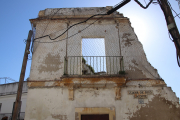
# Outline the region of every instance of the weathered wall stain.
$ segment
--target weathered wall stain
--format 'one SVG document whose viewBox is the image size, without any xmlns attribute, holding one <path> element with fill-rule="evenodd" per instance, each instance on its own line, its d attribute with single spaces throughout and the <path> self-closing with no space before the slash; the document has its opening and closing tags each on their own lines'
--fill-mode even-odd
<svg viewBox="0 0 180 120">
<path fill-rule="evenodd" d="M 131 65 L 129 65 L 129 69 L 127 70 L 126 71 L 128 77 L 131 78 L 135 78 L 133 79 L 140 78 L 148 78 L 143 74 L 142 70 L 138 69 L 138 67 L 134 67 Z M 134 73 L 134 71 L 135 71 L 135 72 Z"/>
<path fill-rule="evenodd" d="M 33 62 L 31 72 L 30 81 L 28 81 L 28 85 L 29 89 L 28 94 L 26 114 L 26 120 L 80 120 L 81 114 L 100 114 L 108 113 L 110 116 L 110 120 L 120 120 L 125 119 L 138 120 L 167 120 L 163 117 L 168 115 L 168 119 L 174 119 L 170 116 L 174 116 L 175 120 L 179 118 L 179 108 L 175 108 L 171 102 L 168 103 L 162 96 L 163 96 L 169 99 L 175 95 L 171 91 L 166 93 L 160 91 L 156 91 L 156 89 L 162 89 L 163 86 L 166 86 L 165 82 L 152 76 L 149 77 L 149 71 L 158 77 L 158 73 L 154 69 L 148 62 L 141 43 L 138 40 L 131 26 L 128 18 L 123 17 L 123 15 L 115 12 L 109 16 L 104 16 L 103 20 L 97 22 L 84 32 L 82 31 L 84 27 L 90 24 L 92 20 L 78 26 L 72 28 L 68 33 L 70 35 L 76 32 L 79 32 L 79 34 L 68 39 L 68 41 L 58 41 L 58 43 L 50 44 L 37 44 L 35 48 L 37 47 L 36 52 L 33 57 Z M 89 38 L 87 37 L 94 38 L 101 37 L 105 38 L 105 44 L 106 56 L 117 56 L 122 55 L 124 58 L 124 64 L 126 75 L 107 75 L 101 76 L 93 75 L 89 76 L 73 75 L 64 75 L 63 63 L 65 55 L 72 56 L 81 56 L 82 48 L 81 49 L 82 42 L 82 38 Z M 61 29 L 67 28 L 67 22 L 70 25 L 81 21 L 88 18 L 93 14 L 96 14 L 100 12 L 107 11 L 113 7 L 107 7 L 105 8 L 74 8 L 52 9 L 47 9 L 39 13 L 39 18 L 35 19 L 31 19 L 31 23 L 36 27 L 36 37 L 48 34 L 53 38 L 58 36 L 62 32 Z M 143 103 L 148 103 L 145 107 L 141 107 L 141 104 L 138 104 L 137 99 L 127 95 L 127 90 L 135 90 L 139 91 L 143 89 L 148 90 L 154 90 L 153 94 L 161 94 L 161 97 L 157 96 L 153 99 L 153 95 L 146 97 L 145 102 Z M 48 16 L 57 11 L 58 10 L 57 14 L 50 19 Z M 59 40 L 66 38 L 67 33 L 61 37 L 56 40 Z M 49 41 L 49 38 L 43 38 L 42 41 Z M 117 33 L 122 36 L 119 43 L 119 37 Z M 106 64 L 107 72 L 110 67 Z M 46 23 L 50 23 L 49 24 L 46 30 Z M 175 98 L 171 101 L 176 102 Z M 154 101 L 146 102 L 151 99 Z M 80 69 L 77 73 L 81 73 Z M 67 52 L 66 49 L 66 44 L 67 46 Z"/>
<path fill-rule="evenodd" d="M 78 112 L 75 112 L 75 120 L 79 120 L 79 116 Z"/>
<path fill-rule="evenodd" d="M 114 85 L 118 85 L 118 87 L 125 85 L 129 85 L 128 86 L 133 84 L 134 85 L 139 86 L 139 84 L 151 86 L 158 86 L 163 85 L 161 86 L 166 86 L 166 84 L 163 80 L 159 79 L 159 80 L 148 79 L 134 80 L 131 79 L 127 80 L 125 78 L 123 84 L 120 79 L 116 81 L 110 81 L 108 78 L 105 82 L 102 78 L 102 81 L 96 82 L 91 82 L 94 80 L 92 79 L 87 80 L 89 79 L 82 81 L 81 80 L 77 81 L 69 80 L 65 81 L 67 80 L 59 80 L 53 81 L 55 80 L 47 81 L 48 80 L 42 81 L 28 81 L 28 85 L 29 89 L 32 88 L 42 88 L 46 87 L 44 88 L 57 87 L 70 87 L 74 86 L 76 88 L 85 88 L 80 85 L 82 84 L 86 84 L 86 88 L 87 87 L 89 88 L 90 86 L 94 88 L 103 88 L 107 87 L 108 84 L 110 84 L 114 83 Z M 100 85 L 101 83 L 101 86 L 95 87 L 95 85 Z M 79 92 L 82 92 L 82 90 L 79 90 Z"/>
<path fill-rule="evenodd" d="M 180 120 L 180 107 L 177 108 L 176 105 L 175 105 L 170 101 L 166 100 L 165 98 L 161 97 L 158 95 L 157 95 L 152 99 L 153 100 L 148 103 L 150 104 L 147 104 L 144 108 L 143 106 L 137 111 L 136 111 L 130 119 L 131 120 Z"/>
<path fill-rule="evenodd" d="M 123 40 L 121 41 L 124 42 L 124 43 L 126 47 L 129 47 L 133 44 L 130 42 L 135 40 L 133 39 L 129 39 L 129 36 L 132 34 L 128 33 L 124 33 L 122 37 Z"/>
<path fill-rule="evenodd" d="M 58 119 L 61 120 L 68 120 L 67 117 L 67 115 L 63 115 L 57 114 L 58 115 L 54 114 L 51 114 L 52 118 Z"/>
<path fill-rule="evenodd" d="M 63 62 L 62 62 L 59 54 L 53 55 L 49 53 L 48 55 L 47 53 L 47 56 L 44 60 L 44 64 L 41 64 L 39 67 L 39 73 L 46 72 L 55 72 L 59 70 L 59 69 L 63 69 L 62 68 L 63 63 L 62 65 Z"/>
<path fill-rule="evenodd" d="M 40 87 L 70 87 L 74 84 L 77 87 L 82 87 L 82 85 L 88 85 L 88 84 L 92 86 L 100 84 L 104 84 L 104 86 L 105 88 L 107 84 L 111 84 L 113 83 L 117 85 L 115 86 L 121 86 L 125 84 L 126 82 L 126 78 L 123 76 L 119 77 L 121 76 L 115 77 L 110 76 L 108 77 L 98 77 L 100 78 L 96 77 L 97 78 L 89 77 L 85 78 L 79 77 L 75 78 L 71 77 L 65 77 L 60 80 L 56 80 L 56 81 L 51 80 L 47 81 L 48 80 L 42 81 L 28 81 L 28 86 L 29 88 Z"/>
<path fill-rule="evenodd" d="M 135 59 L 131 60 L 132 63 L 134 63 L 134 65 L 138 66 L 138 64 Z"/>
</svg>

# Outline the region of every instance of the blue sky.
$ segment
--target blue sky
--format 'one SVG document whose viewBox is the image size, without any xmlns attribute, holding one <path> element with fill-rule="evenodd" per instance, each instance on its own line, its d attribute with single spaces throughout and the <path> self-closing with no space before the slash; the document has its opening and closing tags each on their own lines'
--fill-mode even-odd
<svg viewBox="0 0 180 120">
<path fill-rule="evenodd" d="M 30 0 L 32 1 L 24 0 L 0 0 L 0 14 L 1 18 L 0 20 L 1 24 L 0 29 L 1 34 L 0 37 L 0 57 L 1 55 L 0 64 L 0 77 L 10 77 L 18 81 L 21 69 L 24 52 L 25 46 L 23 40 L 27 38 L 28 32 L 31 28 L 30 24 L 29 19 L 36 18 L 39 11 L 48 8 L 59 8 L 82 7 L 97 7 L 114 6 L 122 0 Z M 117 11 L 124 14 L 124 16 L 129 18 L 137 36 L 143 45 L 148 61 L 157 69 L 161 77 L 164 79 L 168 86 L 172 87 L 173 91 L 176 92 L 177 96 L 180 97 L 180 69 L 177 64 L 176 57 L 176 53 L 175 49 L 174 44 L 169 38 L 166 24 L 163 13 L 158 5 L 151 4 L 149 8 L 145 10 L 140 7 L 133 0 L 122 8 Z M 180 12 L 178 4 L 176 0 L 169 0 L 174 10 L 178 13 Z M 28 61 L 28 65 L 25 78 L 27 78 L 29 75 L 31 61 Z M 180 30 L 180 20 L 177 16 L 175 19 L 178 27 Z M 144 4 L 144 0 L 139 0 Z M 147 2 L 150 0 L 146 0 Z"/>
</svg>

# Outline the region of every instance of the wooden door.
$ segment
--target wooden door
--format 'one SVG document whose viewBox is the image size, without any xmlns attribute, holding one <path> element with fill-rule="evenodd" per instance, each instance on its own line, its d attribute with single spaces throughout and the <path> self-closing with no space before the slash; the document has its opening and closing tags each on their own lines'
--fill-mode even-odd
<svg viewBox="0 0 180 120">
<path fill-rule="evenodd" d="M 81 115 L 81 120 L 109 120 L 109 114 L 91 114 L 89 115 Z"/>
</svg>

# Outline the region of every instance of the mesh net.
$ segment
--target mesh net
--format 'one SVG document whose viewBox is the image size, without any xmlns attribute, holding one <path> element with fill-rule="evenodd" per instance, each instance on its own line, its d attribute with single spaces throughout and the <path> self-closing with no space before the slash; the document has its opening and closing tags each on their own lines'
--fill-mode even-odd
<svg viewBox="0 0 180 120">
<path fill-rule="evenodd" d="M 67 30 L 70 26 L 85 20 L 86 19 L 74 19 L 69 21 L 67 20 L 58 20 L 54 19 L 41 21 L 36 24 L 34 45 L 33 46 L 33 54 L 31 71 L 31 75 L 37 77 L 42 78 L 41 76 L 45 76 L 43 78 L 50 79 L 54 79 L 58 78 L 62 75 L 90 75 L 95 74 L 99 75 L 112 74 L 124 74 L 124 71 L 129 70 L 133 71 L 136 68 L 143 70 L 145 75 L 154 78 L 158 77 L 153 67 L 148 67 L 151 66 L 147 60 L 143 50 L 142 46 L 138 40 L 133 30 L 130 26 L 128 22 L 118 23 L 116 18 L 107 19 L 100 16 L 98 18 L 94 18 L 89 20 L 84 23 L 76 25 Z M 30 78 L 33 79 L 33 77 Z"/>
</svg>

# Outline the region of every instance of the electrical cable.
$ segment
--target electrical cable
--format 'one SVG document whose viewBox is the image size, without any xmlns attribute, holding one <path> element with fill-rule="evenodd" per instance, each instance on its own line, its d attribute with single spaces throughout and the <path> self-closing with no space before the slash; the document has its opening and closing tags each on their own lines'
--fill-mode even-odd
<svg viewBox="0 0 180 120">
<path fill-rule="evenodd" d="M 74 34 L 70 36 L 60 40 L 47 42 L 34 41 L 34 42 L 41 43 L 52 43 L 62 41 L 72 37 L 78 34 L 86 29 L 99 20 L 103 18 L 103 16 L 99 18 L 92 23 L 88 25 L 88 26 Z"/>
<path fill-rule="evenodd" d="M 171 36 L 170 38 L 170 34 L 168 30 L 168 34 L 171 41 L 173 42 L 173 40 Z"/>
<path fill-rule="evenodd" d="M 49 20 L 48 24 L 47 24 L 45 29 L 43 33 L 42 32 L 42 37 L 45 32 L 50 22 Z M 56 15 L 58 11 L 59 13 L 60 8 L 52 15 L 51 20 L 55 15 L 55 13 Z M 48 15 L 51 16 L 51 15 L 52 14 Z M 49 16 L 48 20 L 50 18 Z"/>
<path fill-rule="evenodd" d="M 180 62 L 179 58 L 180 56 L 178 54 L 178 49 L 180 53 L 180 47 L 177 40 L 176 39 L 172 41 L 175 43 L 176 51 L 177 54 L 176 54 L 178 66 L 180 67 Z"/>
<path fill-rule="evenodd" d="M 180 61 L 179 61 L 179 58 L 180 56 L 179 56 L 179 52 L 180 52 L 180 46 L 177 40 L 178 40 L 178 38 L 175 38 L 175 36 L 174 37 L 172 36 L 173 40 L 172 41 L 174 42 L 175 45 L 176 51 L 177 54 L 176 54 L 176 57 L 177 57 L 177 62 L 179 67 L 180 67 Z M 168 0 L 167 0 L 166 8 L 168 5 L 172 11 L 173 10 L 177 14 L 172 8 L 171 5 Z M 164 9 L 162 6 L 165 6 L 162 4 L 160 0 L 158 0 L 159 3 L 162 10 Z M 168 17 L 168 15 L 165 15 L 165 17 Z M 166 19 L 167 19 L 167 18 Z M 170 31 L 169 31 L 170 32 Z M 170 37 L 170 36 L 169 37 Z M 171 39 L 171 38 L 170 39 Z"/>
<path fill-rule="evenodd" d="M 176 49 L 176 54 L 178 66 L 180 67 L 180 56 L 179 58 L 178 53 Z"/>
<path fill-rule="evenodd" d="M 178 54 L 177 47 L 175 45 L 176 50 L 176 54 L 178 66 L 180 67 L 180 60 Z M 173 42 L 175 41 L 170 37 L 170 33 L 168 31 L 169 37 L 172 41 Z"/>
<path fill-rule="evenodd" d="M 32 56 L 28 54 L 28 60 L 32 60 Z"/>
<path fill-rule="evenodd" d="M 96 16 L 103 15 L 108 15 L 112 14 L 112 13 L 126 4 L 132 0 L 124 0 L 118 4 L 113 8 L 110 10 L 105 14 L 97 14 L 93 15 L 85 20 L 85 21 L 80 22 L 72 25 L 66 29 L 63 33 L 58 36 L 54 38 L 51 38 L 50 35 L 47 35 L 33 39 L 35 40 L 46 37 L 49 37 L 50 40 L 54 40 L 58 38 L 64 34 L 71 28 L 79 24 L 85 23 L 86 22 L 90 19 Z"/>
<path fill-rule="evenodd" d="M 151 3 L 155 5 L 159 4 L 157 0 L 156 0 Z"/>
<path fill-rule="evenodd" d="M 30 47 L 31 50 L 32 55 L 33 53 L 34 41 L 34 36 L 35 38 L 34 33 L 35 35 L 33 28 L 34 30 L 33 24 L 31 24 L 32 30 L 33 31 L 32 38 L 31 42 L 32 40 L 31 49 Z"/>
<path fill-rule="evenodd" d="M 51 13 L 47 19 L 52 19 L 55 15 L 56 14 L 59 12 L 60 8 L 53 14 L 53 15 L 51 14 L 53 13 Z M 35 38 L 34 40 L 34 33 L 33 34 L 33 38 L 31 46 L 31 52 L 33 55 L 33 50 L 34 42 Z M 50 22 L 50 20 L 46 26 L 45 30 L 43 31 L 42 35 L 42 37 L 45 32 Z M 32 29 L 33 33 L 34 32 L 33 29 L 34 28 L 32 24 L 31 23 Z M 51 16 L 52 15 L 52 16 L 53 17 L 49 17 Z"/>
<path fill-rule="evenodd" d="M 115 5 L 112 9 L 107 12 L 108 15 L 112 14 L 114 12 L 118 9 L 122 7 L 127 4 L 127 3 L 131 1 L 132 0 L 123 0 L 123 1 Z"/>
<path fill-rule="evenodd" d="M 106 14 L 95 14 L 97 15 L 93 15 L 84 21 L 74 24 L 67 28 L 63 33 L 58 36 L 54 38 L 51 38 L 50 35 L 46 35 L 41 37 L 35 38 L 34 40 L 40 39 L 45 37 L 49 37 L 50 40 L 54 40 L 58 38 L 64 34 L 71 28 L 79 24 L 85 23 L 86 22 L 90 19 L 96 16 L 103 15 L 108 15 Z"/>
<path fill-rule="evenodd" d="M 26 45 L 27 40 L 25 39 L 23 41 Z"/>
<path fill-rule="evenodd" d="M 180 15 L 180 13 L 175 16 L 174 17 L 174 18 Z"/>
<path fill-rule="evenodd" d="M 177 16 L 180 18 L 180 17 L 172 7 L 169 1 L 167 0 L 167 2 L 171 9 L 176 15 Z"/>
<path fill-rule="evenodd" d="M 180 56 L 178 54 L 178 49 L 180 53 L 180 46 L 177 40 L 179 38 L 176 38 L 172 41 L 175 43 L 176 51 L 177 62 L 179 67 L 180 67 L 180 58 L 179 60 Z M 168 5 L 169 5 L 171 10 L 173 10 L 177 17 L 178 16 L 180 18 L 178 14 L 176 12 L 172 7 L 169 1 L 167 0 Z"/>
<path fill-rule="evenodd" d="M 176 52 L 177 54 L 176 54 L 178 66 L 180 67 L 180 63 L 179 58 L 180 56 L 178 55 L 178 49 L 180 53 L 180 45 L 178 43 L 177 38 L 173 40 L 174 44 L 175 44 Z"/>
<path fill-rule="evenodd" d="M 152 0 L 145 6 L 144 6 L 137 0 L 133 0 L 138 4 L 143 8 L 146 9 L 150 6 L 149 5 L 154 1 Z"/>
<path fill-rule="evenodd" d="M 78 34 L 79 33 L 81 33 L 79 32 L 76 33 L 66 38 L 56 41 L 46 42 L 35 41 L 33 42 L 44 43 L 49 43 L 58 42 L 64 40 L 65 40 L 74 36 Z M 99 18 L 92 23 L 88 26 L 81 30 L 79 31 L 83 32 L 82 31 L 86 29 L 100 19 L 104 17 L 101 17 Z M 58 31 L 51 33 L 51 34 L 56 33 L 63 30 L 66 29 L 67 32 L 67 28 L 65 28 L 63 29 L 62 29 Z M 101 13 L 105 12 L 106 11 L 102 11 Z M 50 34 L 48 35 L 44 35 L 46 36 L 49 36 Z M 38 39 L 40 38 L 35 38 Z M 83 20 L 82 22 L 84 22 Z M 44 37 L 43 35 L 42 37 Z M 102 15 L 103 15 L 104 14 L 102 14 Z M 94 15 L 93 14 L 93 16 L 94 16 Z M 92 17 L 92 16 L 91 15 L 91 17 Z M 88 19 L 89 21 L 89 18 Z M 87 19 L 86 20 L 87 22 Z M 35 39 L 34 38 L 34 40 L 35 40 Z"/>
</svg>

